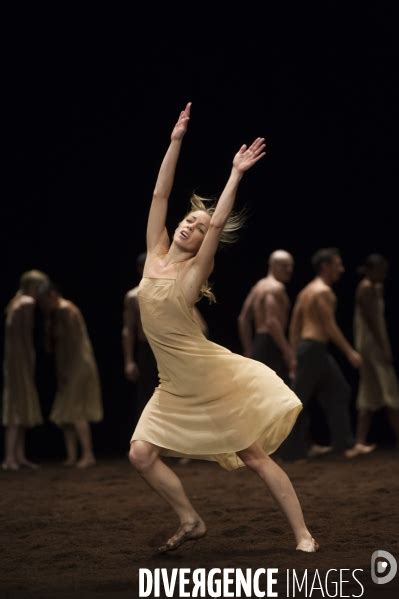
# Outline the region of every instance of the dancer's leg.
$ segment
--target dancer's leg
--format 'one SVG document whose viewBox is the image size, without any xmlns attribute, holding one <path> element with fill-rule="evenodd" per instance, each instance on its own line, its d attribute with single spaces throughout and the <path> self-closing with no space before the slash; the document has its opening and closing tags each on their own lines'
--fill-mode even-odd
<svg viewBox="0 0 399 599">
<path fill-rule="evenodd" d="M 17 451 L 17 444 L 19 427 L 14 425 L 10 425 L 6 427 L 5 434 L 5 451 L 4 460 L 2 466 L 3 470 L 18 470 L 19 467 L 16 455 Z"/>
<path fill-rule="evenodd" d="M 26 429 L 23 427 L 19 427 L 16 446 L 16 457 L 17 461 L 20 466 L 24 466 L 33 469 L 38 469 L 39 465 L 35 463 L 30 461 L 26 458 L 25 449 L 25 443 Z"/>
<path fill-rule="evenodd" d="M 95 465 L 96 461 L 94 456 L 92 444 L 92 438 L 91 431 L 89 423 L 85 420 L 75 421 L 74 424 L 75 430 L 80 443 L 82 452 L 81 457 L 77 464 L 77 468 L 86 468 Z"/>
<path fill-rule="evenodd" d="M 129 456 L 130 462 L 149 485 L 170 505 L 177 515 L 180 521 L 180 526 L 176 534 L 169 539 L 166 544 L 160 547 L 160 551 L 168 551 L 176 548 L 187 540 L 199 538 L 206 533 L 206 527 L 203 521 L 192 505 L 185 492 L 181 482 L 177 476 L 167 465 L 163 463 L 159 456 L 159 449 L 154 445 L 145 441 L 133 441 L 131 445 Z"/>
<path fill-rule="evenodd" d="M 288 520 L 296 539 L 297 549 L 308 552 L 313 552 L 318 549 L 318 545 L 311 535 L 306 526 L 300 504 L 294 489 L 287 475 L 263 450 L 257 443 L 242 451 L 237 452 L 239 456 L 248 468 L 255 472 L 265 483 L 277 504 Z"/>
<path fill-rule="evenodd" d="M 358 411 L 357 420 L 356 442 L 361 444 L 366 445 L 367 441 L 367 437 L 371 427 L 372 417 L 373 413 L 369 410 L 360 409 Z"/>
<path fill-rule="evenodd" d="M 64 466 L 72 466 L 76 464 L 77 456 L 77 438 L 75 430 L 72 425 L 67 425 L 63 427 L 64 440 L 65 442 L 66 455 L 66 459 L 64 462 Z"/>
</svg>

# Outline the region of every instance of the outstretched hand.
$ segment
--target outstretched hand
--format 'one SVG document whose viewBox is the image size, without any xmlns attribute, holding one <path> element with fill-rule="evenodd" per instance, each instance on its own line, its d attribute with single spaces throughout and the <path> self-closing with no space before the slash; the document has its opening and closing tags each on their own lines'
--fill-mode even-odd
<svg viewBox="0 0 399 599">
<path fill-rule="evenodd" d="M 233 165 L 237 170 L 238 172 L 243 173 L 249 169 L 259 160 L 267 153 L 264 150 L 266 146 L 264 138 L 259 138 L 258 136 L 248 149 L 245 143 L 234 157 L 233 161 Z"/>
<path fill-rule="evenodd" d="M 180 114 L 179 118 L 172 132 L 171 136 L 171 140 L 181 140 L 184 136 L 187 130 L 188 122 L 190 118 L 191 102 L 188 102 L 184 110 Z"/>
</svg>

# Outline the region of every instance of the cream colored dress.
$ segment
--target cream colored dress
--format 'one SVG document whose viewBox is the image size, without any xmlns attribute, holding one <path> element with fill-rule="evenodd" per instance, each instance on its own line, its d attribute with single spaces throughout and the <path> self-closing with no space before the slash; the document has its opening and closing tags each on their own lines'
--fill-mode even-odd
<svg viewBox="0 0 399 599">
<path fill-rule="evenodd" d="M 88 336 L 84 320 L 79 310 L 72 302 L 62 299 L 59 308 L 55 310 L 53 317 L 53 324 L 57 379 L 57 392 L 50 416 L 50 420 L 60 426 L 83 420 L 94 422 L 102 420 L 103 414 L 100 385 L 96 363 L 90 340 Z"/>
<path fill-rule="evenodd" d="M 370 328 L 364 318 L 360 307 L 357 302 L 355 310 L 354 328 L 356 349 L 362 355 L 363 363 L 360 369 L 360 377 L 357 401 L 357 408 L 370 411 L 374 411 L 386 407 L 399 410 L 399 389 L 397 377 L 393 366 L 387 362 L 383 355 L 379 345 L 376 341 Z M 385 320 L 385 307 L 382 290 L 376 287 L 373 294 L 373 307 L 381 340 L 389 347 L 389 343 Z"/>
<path fill-rule="evenodd" d="M 22 295 L 14 300 L 7 314 L 5 327 L 4 378 L 3 401 L 3 415 L 2 420 L 4 426 L 14 425 L 29 428 L 42 424 L 42 415 L 35 380 L 35 355 L 33 343 L 33 329 L 35 302 L 31 297 Z"/>
<path fill-rule="evenodd" d="M 300 400 L 271 369 L 259 362 L 232 353 L 227 349 L 208 340 L 203 334 L 198 323 L 193 317 L 193 309 L 187 305 L 178 279 L 142 278 L 138 295 L 143 327 L 157 360 L 160 382 L 144 410 L 131 440 L 144 440 L 161 447 L 161 455 L 196 458 L 216 461 L 226 469 L 231 470 L 244 465 L 235 452 L 245 449 L 255 442 L 259 442 L 267 454 L 274 452 L 290 432 L 302 407 Z"/>
</svg>

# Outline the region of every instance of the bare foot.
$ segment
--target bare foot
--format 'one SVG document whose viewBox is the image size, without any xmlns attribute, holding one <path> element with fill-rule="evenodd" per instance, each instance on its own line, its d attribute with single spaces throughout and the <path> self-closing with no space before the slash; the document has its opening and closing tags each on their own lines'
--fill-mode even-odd
<svg viewBox="0 0 399 599">
<path fill-rule="evenodd" d="M 2 469 L 6 471 L 17 471 L 19 470 L 19 466 L 17 462 L 9 461 L 4 461 L 2 464 Z"/>
<path fill-rule="evenodd" d="M 34 470 L 36 470 L 40 468 L 39 464 L 37 464 L 28 460 L 26 458 L 18 460 L 18 465 L 24 467 Z"/>
<path fill-rule="evenodd" d="M 314 444 L 309 449 L 308 454 L 307 454 L 309 458 L 312 458 L 322 456 L 327 454 L 331 452 L 333 447 L 329 446 L 325 446 Z"/>
<path fill-rule="evenodd" d="M 316 540 L 312 537 L 310 538 L 304 539 L 297 544 L 296 550 L 297 550 L 310 553 L 318 551 L 319 547 L 320 547 Z"/>
<path fill-rule="evenodd" d="M 76 467 L 80 469 L 83 469 L 94 466 L 96 465 L 96 461 L 94 457 L 89 457 L 91 458 L 82 458 L 76 463 Z"/>
<path fill-rule="evenodd" d="M 178 530 L 165 544 L 158 548 L 158 551 L 161 553 L 172 551 L 176 549 L 184 543 L 190 540 L 195 540 L 200 538 L 204 536 L 207 531 L 205 523 L 201 520 L 197 520 L 196 522 L 190 523 L 185 523 L 181 524 Z"/>
<path fill-rule="evenodd" d="M 356 443 L 353 447 L 349 449 L 344 452 L 345 457 L 349 458 L 353 458 L 358 456 L 361 455 L 369 454 L 370 453 L 376 449 L 376 445 L 375 444 L 371 445 L 367 445 L 360 443 Z"/>
</svg>

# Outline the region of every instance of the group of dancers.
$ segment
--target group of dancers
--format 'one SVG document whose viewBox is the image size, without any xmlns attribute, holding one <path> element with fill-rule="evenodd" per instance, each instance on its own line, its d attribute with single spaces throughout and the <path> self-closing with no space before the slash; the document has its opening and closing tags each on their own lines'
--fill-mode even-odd
<svg viewBox="0 0 399 599">
<path fill-rule="evenodd" d="M 334 449 L 345 451 L 348 458 L 373 450 L 365 442 L 372 411 L 388 400 L 394 423 L 399 406 L 387 335 L 383 328 L 382 271 L 380 260 L 370 259 L 357 293 L 357 325 L 358 351 L 353 348 L 339 329 L 334 317 L 335 297 L 331 287 L 344 270 L 338 250 L 330 248 L 317 252 L 313 260 L 316 276 L 300 293 L 293 310 L 288 339 L 286 333 L 290 308 L 284 285 L 292 274 L 293 260 L 288 253 L 280 250 L 271 254 L 269 274 L 250 291 L 239 318 L 239 329 L 245 356 L 235 354 L 208 339 L 205 323 L 194 306 L 201 297 L 215 298 L 208 279 L 213 270 L 215 255 L 219 245 L 235 241 L 243 220 L 242 214 L 232 211 L 239 184 L 245 173 L 265 156 L 265 139 L 258 136 L 250 146 L 243 145 L 233 157 L 231 173 L 217 202 L 193 195 L 190 207 L 170 238 L 165 223 L 177 162 L 190 117 L 191 107 L 189 102 L 177 120 L 155 184 L 147 225 L 147 250 L 138 263 L 142 276 L 139 286 L 126 295 L 123 337 L 126 376 L 132 380 L 145 375 L 146 358 L 134 359 L 135 342 L 140 356 L 147 355 L 150 347 L 155 357 L 158 380 L 150 382 L 141 395 L 143 409 L 131 439 L 129 460 L 139 474 L 173 509 L 179 521 L 178 530 L 158 549 L 162 552 L 174 550 L 189 540 L 198 539 L 206 534 L 206 524 L 189 499 L 178 476 L 161 457 L 165 456 L 216 461 L 227 471 L 246 466 L 262 480 L 287 519 L 293 534 L 297 551 L 314 552 L 319 546 L 306 525 L 298 498 L 286 472 L 269 456 L 277 451 L 289 459 L 308 454 L 307 439 L 308 428 L 307 405 L 312 396 L 317 396 L 326 413 Z M 329 340 L 336 344 L 355 367 L 370 368 L 362 380 L 359 396 L 359 431 L 356 442 L 352 437 L 348 407 L 349 387 L 328 349 Z M 98 411 L 91 420 L 101 417 L 100 403 L 92 401 Z M 28 295 L 41 298 L 35 285 Z M 19 428 L 18 422 L 15 445 L 18 459 Z M 18 295 L 9 306 L 10 321 L 14 303 L 18 305 Z M 79 436 L 77 420 L 63 423 L 72 425 Z M 380 346 L 369 339 L 377 333 Z M 61 325 L 55 343 L 62 338 Z M 375 388 L 385 391 L 376 397 Z M 79 315 L 80 333 L 84 322 Z M 376 360 L 377 353 L 384 365 Z"/>
<path fill-rule="evenodd" d="M 81 312 L 75 304 L 64 298 L 46 274 L 36 269 L 22 273 L 18 290 L 6 309 L 4 356 L 4 375 L 2 403 L 2 422 L 5 429 L 5 447 L 2 469 L 15 471 L 22 467 L 36 469 L 38 465 L 27 459 L 25 451 L 25 436 L 26 430 L 43 424 L 43 417 L 36 384 L 34 330 L 36 309 L 41 309 L 44 315 L 46 351 L 54 353 L 57 379 L 57 390 L 50 414 L 49 419 L 63 430 L 66 453 L 65 465 L 86 468 L 95 464 L 90 423 L 101 421 L 103 414 L 100 385 L 97 367 L 92 347 Z"/>
</svg>

